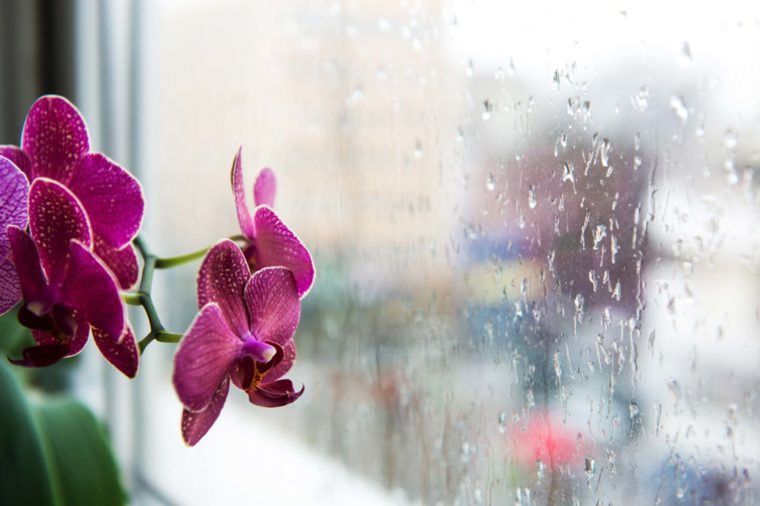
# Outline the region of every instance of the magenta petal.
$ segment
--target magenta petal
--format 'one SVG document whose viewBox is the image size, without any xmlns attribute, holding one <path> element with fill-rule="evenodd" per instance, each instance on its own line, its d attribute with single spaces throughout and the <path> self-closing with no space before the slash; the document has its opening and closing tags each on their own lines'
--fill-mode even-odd
<svg viewBox="0 0 760 506">
<path fill-rule="evenodd" d="M 282 359 L 268 371 L 266 373 L 264 377 L 267 382 L 271 382 L 280 378 L 288 372 L 292 367 L 296 358 L 296 347 L 294 341 L 290 340 L 281 347 L 283 354 Z"/>
<path fill-rule="evenodd" d="M 199 411 L 207 407 L 220 384 L 226 377 L 242 346 L 242 342 L 230 329 L 219 306 L 212 302 L 203 307 L 180 342 L 174 360 L 175 366 L 173 376 L 173 382 L 180 400 L 190 411 Z"/>
<path fill-rule="evenodd" d="M 286 379 L 282 379 L 270 383 L 262 384 L 249 393 L 249 401 L 254 404 L 259 406 L 272 408 L 279 407 L 295 402 L 304 392 L 304 385 L 299 391 L 295 391 L 291 380 Z"/>
<path fill-rule="evenodd" d="M 140 184 L 131 174 L 102 154 L 96 153 L 88 153 L 81 157 L 73 170 L 71 179 L 67 186 L 79 199 L 90 218 L 93 232 L 110 245 L 118 248 L 130 242 L 139 230 L 144 210 L 144 201 Z"/>
<path fill-rule="evenodd" d="M 94 250 L 96 255 L 99 256 L 115 276 L 121 289 L 126 290 L 134 286 L 138 280 L 139 272 L 139 268 L 137 256 L 134 248 L 131 243 L 127 244 L 121 248 L 117 249 L 105 243 L 99 236 L 95 236 L 94 241 Z"/>
<path fill-rule="evenodd" d="M 181 423 L 182 438 L 188 446 L 193 446 L 206 434 L 218 417 L 224 405 L 229 389 L 229 378 L 225 378 L 215 392 L 210 403 L 204 410 L 197 412 L 193 412 L 183 408 Z"/>
<path fill-rule="evenodd" d="M 74 336 L 69 344 L 69 349 L 65 356 L 68 357 L 79 354 L 87 343 L 89 336 L 91 327 L 80 315 L 75 315 L 78 325 Z"/>
<path fill-rule="evenodd" d="M 7 258 L 0 258 L 0 315 L 4 314 L 16 305 L 21 298 L 21 288 L 14 264 Z"/>
<path fill-rule="evenodd" d="M 238 388 L 245 391 L 250 385 L 254 376 L 254 369 L 255 365 L 253 359 L 248 356 L 244 356 L 235 361 L 229 372 L 229 376 L 233 384 Z"/>
<path fill-rule="evenodd" d="M 275 266 L 284 266 L 291 270 L 295 276 L 299 297 L 303 297 L 308 292 L 312 285 L 315 272 L 311 254 L 298 238 L 279 218 L 272 209 L 266 206 L 260 206 L 255 209 L 254 220 L 255 227 L 254 258 L 256 268 Z"/>
<path fill-rule="evenodd" d="M 57 96 L 45 96 L 38 99 L 29 110 L 23 129 L 21 147 L 29 156 L 32 162 L 32 178 L 47 177 L 66 183 L 68 182 L 74 165 L 83 154 L 89 151 L 89 139 L 85 123 L 78 110 L 65 98 Z"/>
<path fill-rule="evenodd" d="M 64 343 L 52 335 L 48 332 L 40 330 L 32 330 L 32 335 L 35 341 L 40 347 L 58 344 L 64 345 L 66 349 L 64 357 L 69 357 L 74 356 L 80 353 L 86 344 L 90 333 L 90 327 L 88 323 L 75 315 L 77 322 L 77 328 L 75 334 L 68 343 Z"/>
<path fill-rule="evenodd" d="M 272 170 L 268 168 L 264 168 L 260 172 L 255 182 L 253 191 L 254 195 L 255 206 L 266 205 L 273 208 L 276 192 L 276 179 Z"/>
<path fill-rule="evenodd" d="M 252 276 L 245 288 L 245 297 L 251 317 L 251 330 L 256 338 L 262 341 L 270 341 L 284 346 L 293 336 L 300 320 L 300 303 L 293 274 L 287 269 L 283 267 L 270 267 L 258 271 Z"/>
<path fill-rule="evenodd" d="M 86 248 L 80 242 L 72 241 L 70 245 L 70 260 L 66 277 L 62 287 L 62 297 L 65 302 L 76 309 L 84 320 L 102 331 L 114 341 L 118 341 L 124 329 L 125 324 L 124 309 L 117 285 L 105 266 Z"/>
<path fill-rule="evenodd" d="M 25 174 L 27 178 L 31 178 L 31 161 L 25 152 L 17 146 L 9 145 L 0 145 L 0 155 L 10 160 Z"/>
<path fill-rule="evenodd" d="M 197 285 L 198 306 L 202 307 L 211 302 L 218 304 L 227 322 L 235 334 L 241 337 L 246 336 L 249 332 L 248 316 L 243 297 L 244 290 L 246 283 L 250 277 L 250 270 L 243 254 L 238 246 L 229 239 L 223 239 L 211 248 L 203 260 L 198 276 Z"/>
<path fill-rule="evenodd" d="M 253 225 L 249 211 L 245 201 L 245 194 L 243 182 L 242 163 L 242 145 L 236 155 L 233 162 L 231 177 L 232 181 L 232 187 L 236 205 L 238 220 L 243 234 L 249 238 L 253 237 Z"/>
<path fill-rule="evenodd" d="M 137 373 L 139 362 L 139 353 L 137 343 L 134 335 L 129 325 L 126 325 L 123 333 L 118 341 L 114 341 L 105 333 L 99 329 L 93 327 L 93 337 L 95 342 L 102 354 L 113 366 L 124 374 L 129 378 L 134 378 Z"/>
<path fill-rule="evenodd" d="M 23 350 L 21 359 L 11 359 L 9 356 L 9 361 L 16 365 L 27 367 L 45 367 L 57 362 L 65 356 L 69 350 L 69 346 L 63 343 L 56 342 L 54 343 L 29 347 Z"/>
<path fill-rule="evenodd" d="M 28 204 L 29 182 L 21 170 L 10 160 L 4 157 L 0 156 L 0 203 L 0 259 L 5 258 L 8 252 L 9 242 L 6 230 L 8 226 L 13 225 L 22 228 L 26 227 L 28 220 Z"/>
<path fill-rule="evenodd" d="M 90 227 L 87 216 L 74 195 L 65 187 L 56 181 L 44 178 L 35 179 L 31 187 L 29 198 L 29 217 L 31 234 L 36 243 L 41 262 L 51 284 L 55 284 L 60 281 L 64 273 L 70 240 L 76 240 L 88 247 L 91 243 L 91 236 Z"/>
<path fill-rule="evenodd" d="M 43 296 L 47 289 L 47 281 L 41 267 L 40 261 L 36 245 L 30 236 L 18 227 L 12 226 L 8 228 L 8 235 L 10 242 L 12 253 L 12 257 L 19 280 L 23 297 L 28 301 L 33 301 Z"/>
</svg>

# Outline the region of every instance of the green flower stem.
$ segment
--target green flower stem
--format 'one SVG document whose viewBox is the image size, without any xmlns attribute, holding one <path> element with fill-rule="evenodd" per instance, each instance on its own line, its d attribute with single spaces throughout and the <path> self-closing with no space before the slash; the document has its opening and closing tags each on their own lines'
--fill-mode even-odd
<svg viewBox="0 0 760 506">
<path fill-rule="evenodd" d="M 142 306 L 142 295 L 138 292 L 131 292 L 129 293 L 122 293 L 122 298 L 125 303 L 131 305 L 138 306 Z"/>
<path fill-rule="evenodd" d="M 208 247 L 187 254 L 173 257 L 160 258 L 156 258 L 155 265 L 155 269 L 163 269 L 170 268 L 184 264 L 203 257 L 209 249 Z"/>
<path fill-rule="evenodd" d="M 134 243 L 144 260 L 143 270 L 139 287 L 139 291 L 135 295 L 139 298 L 140 304 L 143 307 L 149 322 L 150 330 L 149 334 L 139 341 L 140 354 L 142 354 L 147 346 L 155 339 L 157 339 L 164 334 L 177 335 L 165 331 L 164 327 L 160 320 L 151 296 L 153 274 L 156 266 L 157 257 L 152 253 L 142 237 L 138 236 L 135 240 Z"/>
<path fill-rule="evenodd" d="M 155 340 L 164 343 L 177 343 L 181 340 L 182 336 L 181 334 L 174 333 L 166 331 L 159 331 L 156 333 Z"/>
<path fill-rule="evenodd" d="M 182 255 L 171 257 L 156 257 L 155 262 L 155 269 L 165 269 L 174 267 L 188 263 L 203 257 L 207 253 L 210 248 L 210 246 L 193 252 Z M 238 242 L 247 240 L 244 235 L 234 235 L 229 237 L 230 240 Z"/>
<path fill-rule="evenodd" d="M 202 258 L 211 247 L 204 248 L 184 255 L 162 258 L 153 254 L 142 236 L 137 236 L 133 243 L 143 258 L 144 264 L 139 287 L 137 292 L 122 293 L 122 297 L 126 304 L 142 306 L 149 321 L 150 331 L 139 343 L 140 353 L 142 354 L 147 346 L 154 340 L 169 343 L 178 343 L 182 335 L 166 331 L 159 317 L 151 296 L 153 274 L 156 269 L 165 269 L 175 267 Z M 246 237 L 242 235 L 232 235 L 229 239 L 238 242 L 245 241 Z"/>
</svg>

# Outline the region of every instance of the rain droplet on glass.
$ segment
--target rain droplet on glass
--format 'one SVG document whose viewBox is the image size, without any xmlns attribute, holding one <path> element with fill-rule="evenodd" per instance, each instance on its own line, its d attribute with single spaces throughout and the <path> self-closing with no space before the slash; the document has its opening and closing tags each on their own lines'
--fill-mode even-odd
<svg viewBox="0 0 760 506">
<path fill-rule="evenodd" d="M 688 118 L 689 113 L 684 100 L 682 96 L 674 95 L 670 99 L 669 104 L 676 114 L 679 119 L 680 119 L 682 124 L 685 124 Z"/>
</svg>

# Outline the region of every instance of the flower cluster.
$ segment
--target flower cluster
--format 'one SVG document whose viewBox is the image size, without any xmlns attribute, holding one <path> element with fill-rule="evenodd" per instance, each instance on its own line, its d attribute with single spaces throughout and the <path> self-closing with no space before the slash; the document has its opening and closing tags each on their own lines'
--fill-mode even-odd
<svg viewBox="0 0 760 506">
<path fill-rule="evenodd" d="M 68 100 L 57 96 L 45 96 L 35 101 L 28 114 L 22 131 L 21 146 L 0 146 L 0 160 L 11 183 L 3 192 L 2 239 L 0 250 L 4 267 L 0 283 L 4 288 L 4 300 L 0 311 L 5 312 L 22 299 L 18 313 L 19 321 L 30 329 L 37 345 L 24 350 L 22 358 L 13 362 L 27 366 L 45 366 L 81 352 L 91 331 L 95 342 L 107 360 L 129 377 L 135 377 L 138 365 L 138 352 L 134 336 L 126 320 L 119 289 L 132 287 L 138 278 L 138 262 L 131 242 L 139 230 L 143 215 L 144 203 L 140 183 L 125 170 L 102 154 L 90 151 L 89 137 L 83 117 Z"/>
<path fill-rule="evenodd" d="M 232 168 L 232 187 L 242 236 L 221 240 L 208 250 L 168 259 L 152 256 L 138 235 L 145 207 L 140 182 L 104 154 L 91 151 L 88 131 L 80 112 L 62 96 L 43 96 L 33 104 L 24 123 L 20 146 L 0 146 L 0 315 L 17 306 L 18 323 L 30 329 L 36 344 L 23 350 L 20 358 L 10 359 L 15 364 L 30 367 L 47 366 L 81 351 L 91 335 L 104 357 L 130 379 L 137 374 L 140 354 L 151 341 L 180 342 L 175 355 L 173 382 L 182 406 L 182 437 L 189 446 L 198 443 L 218 417 L 231 383 L 245 392 L 253 405 L 277 408 L 294 402 L 304 392 L 284 377 L 295 361 L 296 351 L 293 337 L 299 322 L 301 299 L 309 292 L 314 280 L 314 265 L 309 251 L 273 210 L 277 182 L 271 169 L 262 169 L 253 188 L 254 210 L 249 212 L 243 184 L 242 147 L 235 156 Z M 152 302 L 150 285 L 154 268 L 168 268 L 204 255 L 197 282 L 198 314 L 184 336 L 165 331 Z M 126 315 L 124 301 L 144 307 L 151 332 L 138 343 Z M 139 291 L 126 293 L 139 281 Z M 143 258 L 141 273 L 137 250 Z"/>
<path fill-rule="evenodd" d="M 303 392 L 303 387 L 297 391 L 290 380 L 281 379 L 294 363 L 296 352 L 293 336 L 300 320 L 300 300 L 311 288 L 314 278 L 314 266 L 310 253 L 298 238 L 280 219 L 270 207 L 274 203 L 276 183 L 272 171 L 264 168 L 256 179 L 253 191 L 256 207 L 251 214 L 246 204 L 243 183 L 241 148 L 233 161 L 232 184 L 240 227 L 246 239 L 242 249 L 229 239 L 224 239 L 211 248 L 204 260 L 198 275 L 197 296 L 200 311 L 179 346 L 175 357 L 174 386 L 184 407 L 182 418 L 182 435 L 188 445 L 194 445 L 207 432 L 218 416 L 227 396 L 230 382 L 247 393 L 251 403 L 266 407 L 278 407 L 294 402 Z"/>
</svg>

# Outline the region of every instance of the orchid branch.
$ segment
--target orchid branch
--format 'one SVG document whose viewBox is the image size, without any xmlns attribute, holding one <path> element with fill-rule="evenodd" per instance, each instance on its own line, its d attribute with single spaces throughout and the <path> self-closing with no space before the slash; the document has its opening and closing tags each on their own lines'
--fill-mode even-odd
<svg viewBox="0 0 760 506">
<path fill-rule="evenodd" d="M 138 292 L 133 294 L 127 294 L 131 300 L 139 300 L 139 304 L 143 307 L 149 322 L 151 331 L 143 338 L 138 342 L 141 355 L 147 346 L 154 340 L 169 334 L 173 336 L 178 335 L 166 331 L 159 317 L 151 295 L 153 274 L 156 267 L 156 263 L 158 259 L 150 250 L 145 241 L 140 235 L 134 239 L 134 244 L 143 258 L 144 264 Z M 126 296 L 125 301 L 129 303 Z"/>
<path fill-rule="evenodd" d="M 175 343 L 180 340 L 181 334 L 166 331 L 156 309 L 151 295 L 153 274 L 156 269 L 163 269 L 172 268 L 202 258 L 211 247 L 207 247 L 187 254 L 171 257 L 159 257 L 154 255 L 141 235 L 134 239 L 133 243 L 142 256 L 144 264 L 139 287 L 137 292 L 122 293 L 122 299 L 128 304 L 143 307 L 150 325 L 150 332 L 138 343 L 141 353 L 154 339 L 160 342 Z M 242 235 L 233 235 L 228 238 L 234 241 L 243 241 L 247 238 Z"/>
</svg>

